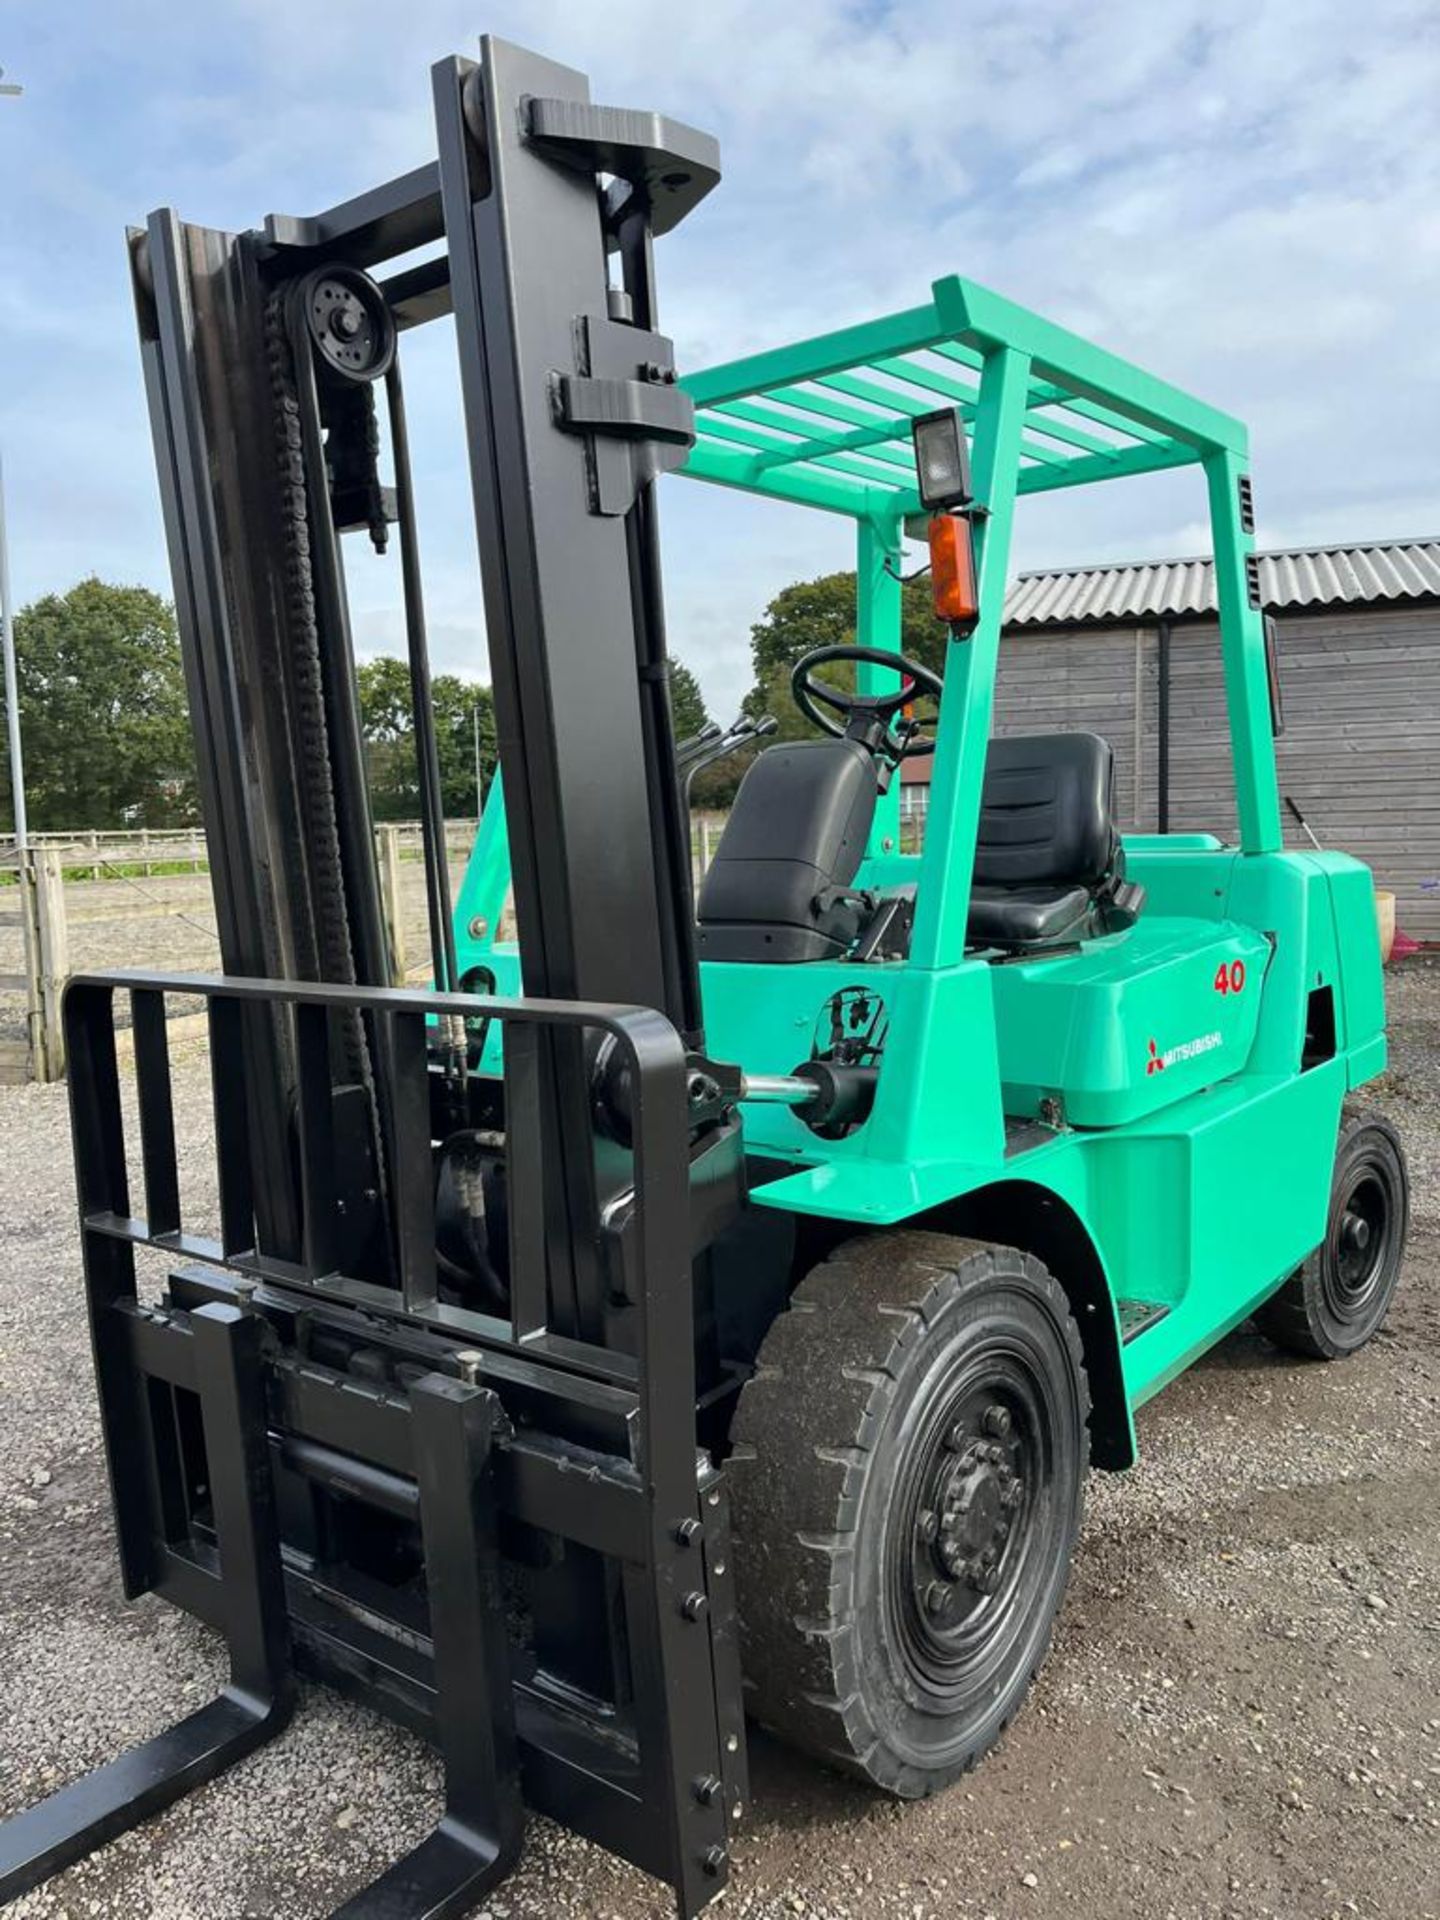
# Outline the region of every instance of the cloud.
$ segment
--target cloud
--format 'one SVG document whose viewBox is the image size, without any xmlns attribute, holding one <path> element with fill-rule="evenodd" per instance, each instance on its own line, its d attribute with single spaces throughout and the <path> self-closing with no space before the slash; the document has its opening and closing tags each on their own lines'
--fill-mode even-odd
<svg viewBox="0 0 1440 1920">
<path fill-rule="evenodd" d="M 1440 41 L 1431 0 L 1377 0 L 1361 14 L 1338 0 L 1112 0 L 1112 4 L 840 0 L 717 0 L 691 8 L 638 0 L 496 0 L 484 23 L 591 72 L 596 98 L 659 108 L 720 134 L 725 183 L 660 250 L 662 315 L 685 366 L 702 365 L 914 303 L 938 274 L 959 270 L 1094 337 L 1250 422 L 1265 538 L 1396 536 L 1440 528 L 1433 450 L 1440 271 Z M 430 61 L 473 46 L 476 15 L 468 0 L 296 5 L 290 0 L 228 0 L 188 13 L 156 0 L 115 9 L 90 0 L 57 14 L 8 15 L 0 58 L 27 83 L 24 99 L 0 106 L 0 427 L 11 479 L 15 584 L 24 598 L 96 567 L 164 583 L 165 567 L 119 229 L 162 201 L 214 225 L 249 225 L 275 207 L 307 212 L 423 159 L 431 145 Z M 722 713 L 745 691 L 750 624 L 787 579 L 846 563 L 848 531 L 840 522 L 667 481 L 662 512 L 671 636 Z M 406 343 L 430 610 L 439 666 L 483 672 L 483 623 L 450 340 Z M 1194 545 L 1201 498 L 1194 475 L 1169 475 L 1026 504 L 1016 535 L 1022 565 L 1155 555 Z M 357 564 L 356 621 L 362 647 L 398 643 L 394 570 Z"/>
</svg>

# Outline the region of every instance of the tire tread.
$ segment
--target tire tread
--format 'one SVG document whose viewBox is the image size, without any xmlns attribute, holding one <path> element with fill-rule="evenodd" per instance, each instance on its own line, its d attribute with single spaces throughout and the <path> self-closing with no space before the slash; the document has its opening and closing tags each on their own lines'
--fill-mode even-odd
<svg viewBox="0 0 1440 1920">
<path fill-rule="evenodd" d="M 1324 1258 L 1326 1245 L 1324 1241 L 1253 1315 L 1257 1328 L 1276 1345 L 1309 1359 L 1330 1361 L 1347 1357 L 1359 1347 L 1336 1340 L 1326 1327 L 1315 1300 L 1320 1284 L 1318 1263 Z M 1372 1128 L 1384 1132 L 1397 1156 L 1403 1190 L 1407 1177 L 1403 1145 L 1392 1123 L 1379 1110 L 1347 1107 L 1343 1111 L 1334 1160 L 1337 1170 L 1352 1138 Z M 1327 1241 L 1330 1214 L 1327 1206 Z M 1383 1312 L 1375 1330 L 1383 1323 Z"/>
<path fill-rule="evenodd" d="M 749 1711 L 783 1737 L 833 1766 L 903 1797 L 919 1797 L 973 1766 L 991 1742 L 978 1742 L 941 1780 L 892 1754 L 870 1716 L 856 1676 L 853 1551 L 870 1457 L 904 1380 L 906 1357 L 927 1334 L 941 1308 L 984 1273 L 1023 1276 L 1045 1299 L 1075 1367 L 1085 1422 L 1090 1410 L 1080 1337 L 1062 1287 L 1034 1257 L 990 1243 L 911 1229 L 844 1242 L 798 1284 L 791 1309 L 775 1320 L 737 1409 L 731 1462 L 733 1524 Z M 1026 1684 L 1048 1648 L 1048 1632 Z"/>
</svg>

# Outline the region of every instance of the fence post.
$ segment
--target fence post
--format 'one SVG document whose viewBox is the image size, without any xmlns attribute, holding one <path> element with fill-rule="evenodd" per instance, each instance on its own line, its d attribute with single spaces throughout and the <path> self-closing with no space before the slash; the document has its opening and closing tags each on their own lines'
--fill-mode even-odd
<svg viewBox="0 0 1440 1920">
<path fill-rule="evenodd" d="M 27 850 L 16 865 L 27 982 L 27 1029 L 31 1077 L 42 1085 L 62 1078 L 65 1068 L 61 1002 L 69 968 L 61 857 L 58 852 Z"/>
<path fill-rule="evenodd" d="M 35 882 L 35 920 L 37 936 L 38 980 L 44 1055 L 36 1054 L 36 1078 L 46 1082 L 62 1079 L 65 1069 L 65 1058 L 61 1003 L 69 971 L 68 938 L 61 857 L 57 851 L 45 850 L 36 857 Z"/>
<path fill-rule="evenodd" d="M 42 978 L 42 967 L 36 907 L 35 853 L 29 850 L 18 853 L 16 867 L 17 892 L 22 933 L 26 987 L 26 1038 L 29 1060 L 29 1078 L 39 1081 L 46 1080 Z"/>
<path fill-rule="evenodd" d="M 400 848 L 400 829 L 392 824 L 376 827 L 382 910 L 387 931 L 393 981 L 401 986 L 405 983 L 407 958 L 401 913 Z"/>
</svg>

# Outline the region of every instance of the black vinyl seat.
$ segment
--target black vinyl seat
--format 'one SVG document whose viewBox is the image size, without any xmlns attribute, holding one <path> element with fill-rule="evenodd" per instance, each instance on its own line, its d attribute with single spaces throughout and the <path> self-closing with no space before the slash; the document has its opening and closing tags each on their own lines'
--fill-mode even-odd
<svg viewBox="0 0 1440 1920">
<path fill-rule="evenodd" d="M 877 798 L 876 764 L 861 744 L 845 737 L 776 744 L 759 753 L 744 776 L 713 860 L 702 884 L 697 905 L 698 951 L 705 959 L 792 962 L 839 957 L 854 943 L 867 915 L 867 903 L 847 892 L 865 852 Z"/>
<path fill-rule="evenodd" d="M 897 902 L 913 910 L 913 887 L 869 896 L 852 890 L 874 818 L 878 782 L 874 757 L 855 740 L 840 738 L 777 744 L 760 753 L 745 774 L 697 902 L 697 945 L 705 960 L 793 963 L 860 954 Z M 1144 890 L 1124 883 L 1121 843 L 1110 816 L 1113 758 L 1109 744 L 1092 733 L 996 738 L 989 746 L 967 933 L 969 947 L 1015 951 L 1038 950 L 1128 926 L 1137 914 Z M 908 914 L 901 915 L 886 951 L 902 954 L 908 944 Z"/>
<path fill-rule="evenodd" d="M 1019 947 L 1055 943 L 1078 937 L 1091 915 L 1092 899 L 1086 887 L 1062 889 L 1035 887 L 1007 889 L 989 888 L 973 889 L 967 921 L 967 942 L 972 946 Z"/>
<path fill-rule="evenodd" d="M 1113 754 L 1108 742 L 1091 732 L 995 737 L 988 751 L 967 932 L 970 946 L 1020 950 L 1071 941 L 1132 925 L 1143 900 L 1143 888 L 1125 883 L 1123 849 L 1112 819 Z"/>
</svg>

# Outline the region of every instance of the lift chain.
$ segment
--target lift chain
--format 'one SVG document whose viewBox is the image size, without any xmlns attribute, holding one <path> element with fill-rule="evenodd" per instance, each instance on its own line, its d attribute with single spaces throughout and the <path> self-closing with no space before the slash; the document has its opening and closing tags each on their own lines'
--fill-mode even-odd
<svg viewBox="0 0 1440 1920">
<path fill-rule="evenodd" d="M 291 690 L 298 721 L 298 768 L 306 826 L 307 850 L 316 895 L 315 956 L 321 978 L 336 984 L 355 984 L 357 975 L 347 913 L 335 796 L 329 776 L 330 758 L 312 564 L 300 405 L 286 320 L 286 286 L 272 292 L 265 311 L 265 340 L 275 428 L 278 489 L 286 559 L 285 576 Z M 347 1013 L 341 1023 L 347 1072 L 373 1096 L 373 1079 L 366 1036 L 359 1015 Z"/>
<path fill-rule="evenodd" d="M 376 553 L 384 555 L 388 544 L 388 522 L 394 513 L 379 479 L 380 438 L 373 383 L 331 390 L 326 399 L 327 426 L 326 461 L 339 524 L 343 528 L 364 525 Z"/>
</svg>

